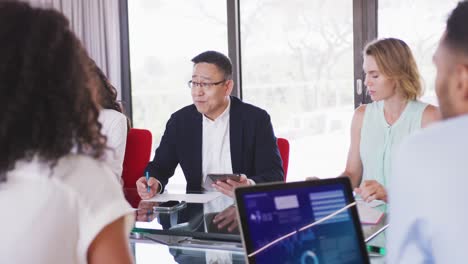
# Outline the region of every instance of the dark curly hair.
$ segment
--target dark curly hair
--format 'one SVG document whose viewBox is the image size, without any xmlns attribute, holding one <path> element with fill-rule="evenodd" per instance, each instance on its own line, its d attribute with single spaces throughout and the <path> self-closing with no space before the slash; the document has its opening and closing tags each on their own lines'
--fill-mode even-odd
<svg viewBox="0 0 468 264">
<path fill-rule="evenodd" d="M 111 84 L 107 77 L 97 65 L 93 59 L 89 58 L 90 66 L 92 72 L 94 72 L 97 78 L 96 82 L 98 97 L 98 103 L 102 108 L 107 109 L 111 109 L 119 112 L 125 114 L 122 106 L 117 100 L 117 91 L 115 87 Z M 127 133 L 130 129 L 130 123 L 127 117 Z"/>
<path fill-rule="evenodd" d="M 98 79 L 97 83 L 99 88 L 98 91 L 98 97 L 99 95 L 98 101 L 102 108 L 107 109 L 112 109 L 117 111 L 123 113 L 122 107 L 117 101 L 117 91 L 115 87 L 110 83 L 106 75 L 102 71 L 96 64 L 94 60 L 90 59 L 90 64 L 91 70 L 96 74 Z"/>
<path fill-rule="evenodd" d="M 13 169 L 17 160 L 30 160 L 35 157 L 54 166 L 60 158 L 75 149 L 77 153 L 85 154 L 97 158 L 101 156 L 105 149 L 106 139 L 100 132 L 101 126 L 97 120 L 99 114 L 91 84 L 91 77 L 87 63 L 87 55 L 76 36 L 70 30 L 68 20 L 59 12 L 49 9 L 32 8 L 29 4 L 2 0 L 0 4 L 0 80 L 0 181 L 5 181 L 7 172 Z"/>
</svg>

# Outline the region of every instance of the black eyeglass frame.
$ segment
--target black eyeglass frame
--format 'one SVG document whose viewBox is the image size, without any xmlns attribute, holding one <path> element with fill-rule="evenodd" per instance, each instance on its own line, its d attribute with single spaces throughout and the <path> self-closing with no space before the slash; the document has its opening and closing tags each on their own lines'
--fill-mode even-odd
<svg viewBox="0 0 468 264">
<path fill-rule="evenodd" d="M 188 86 L 191 90 L 194 87 L 199 86 L 201 88 L 210 88 L 210 87 L 218 85 L 227 81 L 227 79 L 225 79 L 223 80 L 218 82 L 206 83 L 201 83 L 195 82 L 191 80 L 187 83 Z"/>
</svg>

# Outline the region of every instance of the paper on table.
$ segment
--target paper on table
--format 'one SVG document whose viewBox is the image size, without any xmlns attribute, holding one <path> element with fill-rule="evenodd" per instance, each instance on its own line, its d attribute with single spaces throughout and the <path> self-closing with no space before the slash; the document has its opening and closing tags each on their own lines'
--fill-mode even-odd
<svg viewBox="0 0 468 264">
<path fill-rule="evenodd" d="M 375 207 L 386 204 L 384 201 L 380 200 L 373 200 L 373 201 L 366 203 L 371 207 Z"/>
<path fill-rule="evenodd" d="M 375 224 L 379 223 L 382 218 L 384 214 L 384 213 L 378 210 L 371 207 L 368 203 L 364 202 L 358 202 L 357 204 L 357 208 L 359 216 L 361 223 L 366 224 Z"/>
<path fill-rule="evenodd" d="M 366 202 L 359 196 L 355 196 L 355 200 L 358 202 L 367 203 L 367 205 L 370 207 L 376 207 L 386 204 L 384 201 L 380 200 L 374 200 L 370 202 Z"/>
<path fill-rule="evenodd" d="M 163 202 L 171 200 L 187 201 L 185 202 L 190 203 L 205 203 L 215 199 L 220 196 L 223 195 L 219 192 L 207 192 L 209 193 L 197 194 L 175 194 L 165 193 L 157 195 L 156 196 L 152 198 L 147 200 L 148 201 Z"/>
</svg>

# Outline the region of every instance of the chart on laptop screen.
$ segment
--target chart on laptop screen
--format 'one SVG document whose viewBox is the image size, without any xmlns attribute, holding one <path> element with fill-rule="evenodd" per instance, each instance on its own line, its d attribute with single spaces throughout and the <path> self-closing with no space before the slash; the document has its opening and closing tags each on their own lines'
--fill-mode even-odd
<svg viewBox="0 0 468 264">
<path fill-rule="evenodd" d="M 344 207 L 349 203 L 344 192 L 344 187 L 341 183 L 335 185 L 317 186 L 261 191 L 253 193 L 245 193 L 242 198 L 247 221 L 247 229 L 244 238 L 249 240 L 251 247 L 249 253 L 262 247 L 280 237 L 320 219 Z M 348 209 L 327 220 L 315 226 L 298 233 L 259 253 L 249 260 L 253 263 L 364 263 L 360 248 L 360 242 L 355 223 Z"/>
</svg>

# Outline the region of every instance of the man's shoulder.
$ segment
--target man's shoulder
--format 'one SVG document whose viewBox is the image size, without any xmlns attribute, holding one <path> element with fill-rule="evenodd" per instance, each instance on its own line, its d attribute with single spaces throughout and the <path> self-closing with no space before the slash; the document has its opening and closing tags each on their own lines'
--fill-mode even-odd
<svg viewBox="0 0 468 264">
<path fill-rule="evenodd" d="M 399 152 L 405 158 L 412 157 L 416 157 L 421 160 L 445 157 L 448 155 L 458 155 L 458 149 L 464 149 L 468 148 L 468 143 L 465 139 L 466 135 L 468 132 L 468 116 L 463 117 L 458 117 L 433 123 L 424 129 L 418 131 L 404 139 L 399 148 Z"/>
<path fill-rule="evenodd" d="M 427 127 L 412 135 L 408 137 L 409 141 L 419 142 L 417 143 L 432 142 L 437 143 L 440 141 L 449 141 L 465 135 L 465 132 L 468 132 L 468 115 L 453 118 L 432 123 Z"/>
<path fill-rule="evenodd" d="M 194 104 L 192 104 L 181 108 L 172 114 L 171 117 L 176 118 L 187 117 L 185 116 L 195 115 L 199 113 L 196 108 Z"/>
<path fill-rule="evenodd" d="M 236 107 L 236 109 L 239 109 L 239 112 L 243 113 L 248 117 L 268 116 L 268 115 L 267 111 L 257 106 L 244 102 L 237 98 L 233 97 L 231 97 L 232 102 L 234 107 Z"/>
</svg>

